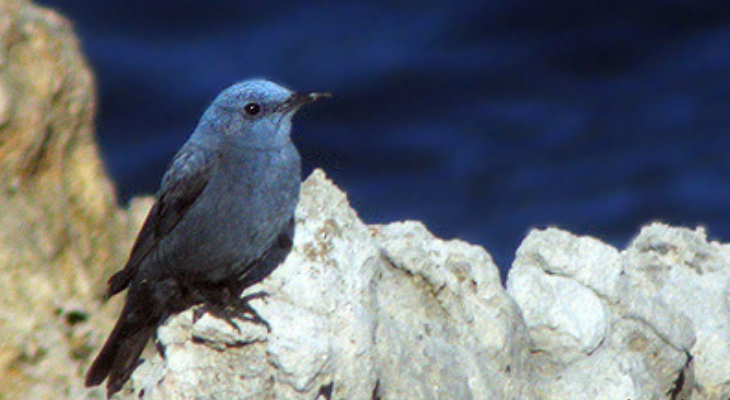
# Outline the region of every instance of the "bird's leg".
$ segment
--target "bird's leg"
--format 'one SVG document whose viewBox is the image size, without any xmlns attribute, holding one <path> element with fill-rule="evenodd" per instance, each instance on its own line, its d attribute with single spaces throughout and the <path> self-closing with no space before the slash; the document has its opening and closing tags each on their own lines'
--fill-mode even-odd
<svg viewBox="0 0 730 400">
<path fill-rule="evenodd" d="M 194 310 L 193 317 L 193 323 L 197 322 L 201 318 L 206 314 L 209 314 L 226 322 L 227 324 L 240 333 L 240 329 L 232 319 L 241 317 L 236 312 L 232 312 L 229 306 L 210 303 L 205 303 Z"/>
<path fill-rule="evenodd" d="M 236 310 L 235 311 L 239 313 L 240 317 L 245 320 L 257 324 L 265 326 L 268 332 L 271 332 L 271 328 L 268 322 L 262 318 L 258 312 L 250 305 L 249 300 L 265 298 L 269 296 L 267 292 L 255 292 L 239 298 L 233 303 Z"/>
<path fill-rule="evenodd" d="M 206 313 L 223 320 L 240 333 L 240 328 L 234 323 L 233 319 L 236 318 L 262 325 L 266 327 L 269 332 L 271 331 L 270 325 L 258 313 L 249 303 L 250 300 L 268 297 L 266 292 L 258 292 L 242 297 L 235 296 L 227 289 L 223 289 L 223 294 L 222 298 L 216 299 L 221 301 L 205 302 L 202 306 L 195 309 L 193 316 L 193 322 L 197 321 Z"/>
</svg>

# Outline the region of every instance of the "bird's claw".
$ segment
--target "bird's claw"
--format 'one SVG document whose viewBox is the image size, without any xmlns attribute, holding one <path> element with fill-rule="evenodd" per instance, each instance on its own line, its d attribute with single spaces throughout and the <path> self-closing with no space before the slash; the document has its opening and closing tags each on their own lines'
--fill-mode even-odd
<svg viewBox="0 0 730 400">
<path fill-rule="evenodd" d="M 221 305 L 206 303 L 194 310 L 193 315 L 193 324 L 200 319 L 206 314 L 209 314 L 224 321 L 240 333 L 240 328 L 232 319 L 238 319 L 251 322 L 256 324 L 265 326 L 268 332 L 271 332 L 271 328 L 268 322 L 262 318 L 258 312 L 249 304 L 249 300 L 265 298 L 269 295 L 264 292 L 256 292 L 241 298 L 226 305 Z"/>
<path fill-rule="evenodd" d="M 252 323 L 265 326 L 268 332 L 271 332 L 270 324 L 264 319 L 260 315 L 250 304 L 250 300 L 267 298 L 269 295 L 265 292 L 257 292 L 241 297 L 235 304 L 235 312 L 237 312 L 241 318 Z"/>
</svg>

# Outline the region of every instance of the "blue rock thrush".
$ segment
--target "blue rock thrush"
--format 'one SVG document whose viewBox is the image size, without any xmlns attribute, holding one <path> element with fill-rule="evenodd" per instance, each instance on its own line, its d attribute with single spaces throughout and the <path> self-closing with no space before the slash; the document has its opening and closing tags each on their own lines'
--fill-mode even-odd
<svg viewBox="0 0 730 400">
<path fill-rule="evenodd" d="M 219 94 L 204 114 L 194 132 L 175 157 L 162 182 L 157 201 L 151 209 L 134 245 L 124 268 L 108 281 L 108 297 L 128 288 L 126 303 L 112 332 L 87 374 L 85 384 L 96 387 L 108 377 L 107 392 L 109 396 L 121 389 L 136 367 L 141 353 L 158 326 L 168 317 L 198 304 L 210 305 L 210 311 L 252 310 L 240 295 L 244 289 L 262 279 L 284 260 L 292 246 L 295 208 L 299 197 L 301 166 L 300 157 L 290 138 L 292 118 L 301 106 L 329 95 L 318 93 L 298 94 L 269 81 L 253 80 L 233 85 Z"/>
</svg>

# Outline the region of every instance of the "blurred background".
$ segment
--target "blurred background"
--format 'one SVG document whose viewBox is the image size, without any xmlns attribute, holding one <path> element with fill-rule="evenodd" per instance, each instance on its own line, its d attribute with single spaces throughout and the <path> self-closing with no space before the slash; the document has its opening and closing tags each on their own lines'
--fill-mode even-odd
<svg viewBox="0 0 730 400">
<path fill-rule="evenodd" d="M 36 0 L 40 4 L 54 8 L 72 20 L 98 79 L 100 100 L 97 131 L 107 168 L 117 183 L 121 201 L 155 191 L 171 157 L 191 132 L 203 110 L 219 91 L 233 82 L 253 77 L 268 77 L 297 90 L 333 91 L 335 99 L 308 108 L 295 123 L 295 140 L 305 160 L 305 174 L 320 166 L 347 192 L 354 207 L 368 224 L 411 219 L 422 220 L 437 236 L 462 239 L 485 246 L 505 273 L 523 236 L 532 228 L 553 225 L 581 234 L 590 234 L 618 246 L 625 246 L 645 223 L 657 220 L 684 226 L 706 225 L 712 239 L 730 241 L 730 81 L 730 2 L 723 0 L 563 1 L 532 0 L 305 1 L 255 2 L 235 0 L 114 0 L 83 2 L 76 0 Z"/>
</svg>

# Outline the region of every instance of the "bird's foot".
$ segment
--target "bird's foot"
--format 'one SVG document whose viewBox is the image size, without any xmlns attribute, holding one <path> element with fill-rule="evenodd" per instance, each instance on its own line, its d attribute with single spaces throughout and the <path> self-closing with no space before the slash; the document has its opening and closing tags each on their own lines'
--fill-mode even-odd
<svg viewBox="0 0 730 400">
<path fill-rule="evenodd" d="M 230 326 L 240 333 L 240 329 L 233 319 L 239 317 L 238 313 L 233 310 L 228 306 L 223 306 L 215 304 L 204 303 L 203 305 L 194 309 L 193 314 L 193 323 L 195 323 L 202 318 L 205 314 L 209 314 L 226 322 Z"/>
<path fill-rule="evenodd" d="M 242 297 L 234 303 L 235 310 L 242 319 L 256 324 L 265 326 L 268 332 L 271 332 L 271 328 L 268 322 L 262 318 L 258 312 L 249 304 L 250 300 L 267 298 L 269 295 L 265 292 L 255 292 Z"/>
<path fill-rule="evenodd" d="M 265 326 L 270 333 L 271 329 L 269 323 L 261 317 L 258 313 L 249 303 L 250 300 L 268 297 L 268 294 L 264 292 L 257 292 L 232 301 L 225 305 L 206 303 L 194 310 L 193 315 L 193 324 L 206 314 L 210 314 L 215 317 L 223 320 L 237 331 L 240 332 L 240 329 L 233 319 L 240 319 Z"/>
</svg>

